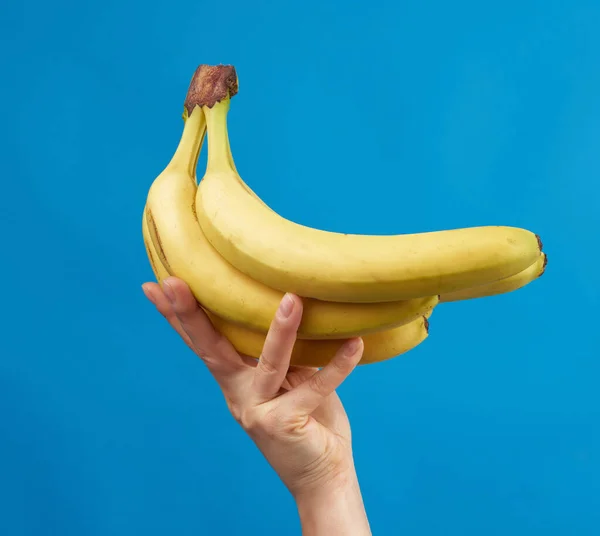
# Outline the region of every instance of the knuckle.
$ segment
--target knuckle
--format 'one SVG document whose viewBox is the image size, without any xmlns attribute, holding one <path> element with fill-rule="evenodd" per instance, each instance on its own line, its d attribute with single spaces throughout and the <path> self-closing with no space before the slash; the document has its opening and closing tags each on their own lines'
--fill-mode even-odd
<svg viewBox="0 0 600 536">
<path fill-rule="evenodd" d="M 272 409 L 263 413 L 260 419 L 260 427 L 263 432 L 270 436 L 275 435 L 277 431 L 281 428 L 281 419 L 278 413 Z"/>
<path fill-rule="evenodd" d="M 266 410 L 255 407 L 241 408 L 239 415 L 239 422 L 244 430 L 251 436 L 262 436 L 275 437 L 284 426 L 283 421 L 280 414 L 273 408 Z"/>
<path fill-rule="evenodd" d="M 334 371 L 338 375 L 346 375 L 352 367 L 352 365 L 350 361 L 344 357 L 340 358 L 335 358 L 330 362 L 330 366 Z"/>
<path fill-rule="evenodd" d="M 283 323 L 279 319 L 275 318 L 272 323 L 269 330 L 270 332 L 270 336 L 275 339 L 278 340 L 286 338 L 294 333 L 293 326 Z"/>
<path fill-rule="evenodd" d="M 312 390 L 320 394 L 324 393 L 326 390 L 326 385 L 323 377 L 321 373 L 317 373 L 308 379 L 309 386 Z"/>
<path fill-rule="evenodd" d="M 244 430 L 250 434 L 252 434 L 259 430 L 261 426 L 261 420 L 255 408 L 251 407 L 240 407 L 238 413 L 238 421 Z"/>
<path fill-rule="evenodd" d="M 194 351 L 198 356 L 201 359 L 206 362 L 211 360 L 211 356 L 209 352 L 192 337 L 190 337 L 190 339 L 192 343 Z"/>
<path fill-rule="evenodd" d="M 208 349 L 204 346 L 198 344 L 192 337 L 191 342 L 193 351 L 198 357 L 211 371 L 219 367 L 219 366 L 222 361 L 218 358 L 216 354 Z"/>
<path fill-rule="evenodd" d="M 188 336 L 193 346 L 195 352 L 203 361 L 214 361 L 214 355 L 220 354 L 227 341 L 225 337 L 218 331 L 207 331 L 200 325 L 198 325 L 191 320 L 187 320 L 185 316 L 179 315 L 177 317 L 182 329 Z"/>
<path fill-rule="evenodd" d="M 258 365 L 262 371 L 268 374 L 274 374 L 278 372 L 277 368 L 271 359 L 269 359 L 263 352 L 260 356 Z"/>
<path fill-rule="evenodd" d="M 210 371 L 212 364 L 212 363 L 209 357 L 200 353 L 195 349 L 194 350 L 194 351 L 198 357 L 209 369 Z"/>
</svg>

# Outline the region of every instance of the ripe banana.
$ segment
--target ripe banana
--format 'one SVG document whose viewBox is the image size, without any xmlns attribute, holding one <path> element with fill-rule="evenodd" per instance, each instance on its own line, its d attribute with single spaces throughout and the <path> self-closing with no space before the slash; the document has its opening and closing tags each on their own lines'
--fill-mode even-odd
<svg viewBox="0 0 600 536">
<path fill-rule="evenodd" d="M 547 257 L 545 253 L 541 253 L 533 264 L 524 270 L 514 275 L 489 284 L 461 290 L 447 294 L 441 295 L 440 302 L 451 302 L 491 296 L 507 293 L 521 288 L 542 276 L 545 270 L 547 263 Z"/>
<path fill-rule="evenodd" d="M 429 323 L 427 319 L 431 315 L 431 310 L 425 314 L 402 326 L 363 336 L 364 350 L 360 364 L 369 364 L 393 358 L 414 348 L 427 338 Z M 215 328 L 230 341 L 237 351 L 254 358 L 259 358 L 266 338 L 266 333 L 254 331 L 229 322 L 205 309 Z M 291 360 L 291 364 L 296 366 L 323 367 L 330 361 L 342 344 L 344 340 L 304 340 L 298 339 L 295 344 Z M 162 263 L 151 238 L 144 209 L 144 216 L 142 220 L 142 232 L 147 255 L 152 269 L 159 284 L 171 274 Z"/>
<path fill-rule="evenodd" d="M 364 350 L 360 365 L 371 364 L 393 358 L 408 352 L 413 349 L 428 337 L 429 321 L 423 316 L 403 326 L 366 335 L 362 337 L 364 344 Z M 295 344 L 291 359 L 291 365 L 309 367 L 323 367 L 331 360 L 342 344 L 344 340 L 304 340 L 298 339 Z M 209 315 L 214 326 L 230 341 L 237 351 L 254 358 L 259 358 L 266 338 L 266 334 L 255 332 L 227 322 L 214 315 Z"/>
<path fill-rule="evenodd" d="M 236 171 L 231 155 L 227 126 L 230 96 L 226 95 L 211 106 L 203 106 L 208 126 L 208 165 L 197 191 L 195 203 L 198 220 L 206 238 L 227 261 L 255 280 L 280 290 L 293 292 L 301 296 L 340 302 L 382 302 L 449 293 L 489 283 L 514 275 L 530 266 L 540 254 L 541 242 L 538 236 L 525 229 L 497 226 L 467 228 L 408 235 L 381 236 L 351 235 L 324 231 L 297 224 L 278 215 L 252 193 Z"/>
<path fill-rule="evenodd" d="M 523 287 L 542 276 L 545 270 L 548 261 L 546 253 L 541 252 L 535 262 L 524 270 L 513 275 L 488 284 L 480 285 L 445 294 L 440 295 L 439 303 L 445 303 L 492 296 L 511 292 Z M 267 209 L 273 212 L 243 180 L 238 175 L 238 179 L 245 190 Z M 235 168 L 229 144 L 228 146 L 229 157 L 231 165 Z M 432 314 L 433 308 L 429 312 L 422 315 L 428 318 Z"/>
<path fill-rule="evenodd" d="M 444 303 L 467 300 L 498 295 L 511 292 L 520 289 L 543 275 L 548 261 L 546 253 L 541 252 L 535 262 L 527 268 L 512 276 L 487 284 L 470 287 L 457 291 L 445 294 L 439 295 L 439 303 Z M 244 183 L 242 183 L 249 193 L 256 198 L 260 202 L 264 204 L 262 200 Z M 424 313 L 425 318 L 432 313 L 433 308 L 430 313 Z M 267 209 L 272 210 L 266 204 Z"/>
<path fill-rule="evenodd" d="M 206 130 L 205 116 L 201 107 L 192 103 L 191 95 L 199 95 L 194 89 L 203 76 L 201 71 L 190 86 L 184 114 L 185 122 L 182 136 L 174 155 L 164 171 L 154 180 L 148 193 L 145 214 L 151 239 L 156 246 L 158 256 L 169 273 L 185 281 L 204 308 L 229 321 L 259 331 L 266 332 L 283 296 L 282 292 L 255 281 L 224 260 L 206 239 L 197 221 L 194 202 L 196 190 L 196 165 Z M 437 295 L 401 301 L 367 304 L 348 304 L 308 299 L 304 299 L 304 314 L 298 337 L 307 339 L 348 338 L 402 325 L 416 319 L 436 306 L 439 300 Z"/>
</svg>

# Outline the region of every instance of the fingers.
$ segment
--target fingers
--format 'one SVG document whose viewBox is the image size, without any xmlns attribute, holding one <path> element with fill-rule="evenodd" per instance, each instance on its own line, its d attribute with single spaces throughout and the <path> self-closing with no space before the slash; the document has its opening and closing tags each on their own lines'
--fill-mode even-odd
<svg viewBox="0 0 600 536">
<path fill-rule="evenodd" d="M 280 397 L 279 402 L 289 407 L 291 411 L 303 414 L 311 414 L 323 403 L 325 399 L 337 389 L 355 368 L 361 359 L 364 347 L 362 338 L 354 338 L 347 341 L 338 351 L 330 363 L 310 377 L 298 386 Z"/>
<path fill-rule="evenodd" d="M 195 351 L 192 342 L 187 334 L 181 326 L 181 325 L 167 298 L 160 287 L 157 283 L 145 283 L 142 287 L 144 293 L 150 302 L 152 302 L 161 315 L 163 315 L 168 322 L 179 335 L 192 351 Z"/>
<path fill-rule="evenodd" d="M 183 329 L 189 337 L 193 344 L 196 351 L 203 357 L 209 354 L 211 349 L 218 343 L 219 336 L 212 324 L 204 312 L 199 306 L 188 287 L 184 282 L 174 278 L 169 277 L 163 281 L 163 291 Z"/>
<path fill-rule="evenodd" d="M 263 350 L 254 374 L 253 385 L 254 392 L 258 398 L 258 402 L 269 400 L 277 395 L 286 377 L 290 363 L 291 356 L 302 315 L 302 302 L 298 297 L 292 294 L 286 294 L 283 298 L 272 322 L 264 343 Z"/>
<path fill-rule="evenodd" d="M 318 368 L 298 367 L 290 366 L 287 373 L 286 378 L 282 386 L 285 390 L 290 390 L 296 387 L 308 379 L 313 375 L 319 370 Z"/>
<path fill-rule="evenodd" d="M 156 300 L 156 304 L 161 306 L 161 311 L 177 331 L 188 343 L 195 353 L 203 360 L 220 384 L 228 383 L 227 376 L 237 371 L 247 369 L 246 364 L 226 338 L 221 335 L 214 327 L 205 313 L 195 299 L 188 286 L 183 281 L 173 277 L 169 277 L 163 281 L 163 288 L 150 287 L 152 295 Z M 165 299 L 168 305 L 164 304 Z"/>
</svg>

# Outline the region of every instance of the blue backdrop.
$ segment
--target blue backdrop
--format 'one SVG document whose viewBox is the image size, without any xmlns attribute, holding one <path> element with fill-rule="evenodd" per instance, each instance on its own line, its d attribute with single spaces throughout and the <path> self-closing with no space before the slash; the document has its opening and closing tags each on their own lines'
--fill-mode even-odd
<svg viewBox="0 0 600 536">
<path fill-rule="evenodd" d="M 0 367 L 0 535 L 95 535 L 300 534 L 294 503 L 249 439 L 233 421 L 212 378 L 145 299 L 139 285 L 152 278 L 141 240 L 141 212 L 149 184 L 167 163 L 180 137 L 182 104 L 191 75 L 199 63 L 232 63 L 237 67 L 241 90 L 231 104 L 230 133 L 237 165 L 246 182 L 277 211 L 304 224 L 336 231 L 371 233 L 413 232 L 485 224 L 520 225 L 541 234 L 550 260 L 545 277 L 517 293 L 439 307 L 432 318 L 430 339 L 407 356 L 357 370 L 340 391 L 353 425 L 357 465 L 374 534 L 591 536 L 600 533 L 600 426 L 598 298 L 600 87 L 600 5 L 596 0 L 479 2 L 306 0 L 302 2 L 117 1 L 87 2 L 12 0 L 0 7 L 2 192 L 1 197 L 3 308 Z"/>
</svg>

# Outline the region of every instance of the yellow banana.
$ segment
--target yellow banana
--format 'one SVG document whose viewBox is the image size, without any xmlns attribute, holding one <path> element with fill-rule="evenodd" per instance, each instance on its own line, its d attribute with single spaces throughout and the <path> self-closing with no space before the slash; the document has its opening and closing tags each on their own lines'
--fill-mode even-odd
<svg viewBox="0 0 600 536">
<path fill-rule="evenodd" d="M 450 293 L 441 295 L 440 302 L 451 302 L 491 296 L 507 293 L 521 288 L 542 276 L 545 270 L 547 263 L 547 257 L 545 253 L 541 253 L 533 264 L 524 270 L 514 275 L 489 284 L 465 289 Z"/>
<path fill-rule="evenodd" d="M 440 295 L 439 303 L 445 303 L 492 296 L 511 292 L 523 287 L 542 276 L 545 270 L 548 261 L 545 253 L 541 252 L 535 262 L 527 268 L 514 275 L 488 284 L 476 286 L 445 294 Z M 248 192 L 252 196 L 268 210 L 273 210 L 261 200 L 255 192 L 251 190 L 247 184 L 243 182 L 238 174 L 238 179 L 242 185 Z M 235 167 L 231 153 L 230 147 L 228 146 L 231 165 Z M 429 318 L 433 311 L 433 307 L 430 311 L 422 315 Z"/>
<path fill-rule="evenodd" d="M 403 326 L 363 336 L 364 350 L 360 365 L 371 364 L 393 358 L 412 350 L 427 338 L 429 323 L 426 317 L 422 316 Z M 333 358 L 337 350 L 341 347 L 343 340 L 304 340 L 298 339 L 295 344 L 291 359 L 291 365 L 310 367 L 323 367 Z M 213 324 L 232 344 L 239 352 L 255 358 L 259 358 L 266 338 L 266 334 L 255 332 L 224 321 L 214 315 L 209 315 Z"/>
<path fill-rule="evenodd" d="M 194 205 L 196 189 L 196 164 L 206 130 L 205 118 L 201 107 L 191 104 L 190 96 L 201 79 L 201 74 L 192 81 L 186 102 L 185 121 L 182 137 L 173 158 L 162 173 L 154 181 L 147 196 L 146 217 L 150 235 L 162 263 L 169 272 L 185 281 L 204 308 L 229 321 L 259 331 L 266 332 L 283 296 L 282 292 L 255 281 L 224 260 L 206 239 L 197 221 Z M 347 304 L 308 299 L 304 299 L 304 314 L 298 337 L 310 339 L 346 338 L 406 324 L 435 307 L 439 300 L 437 295 L 408 300 L 377 304 Z"/>
<path fill-rule="evenodd" d="M 402 326 L 363 336 L 364 352 L 360 364 L 369 364 L 393 358 L 414 348 L 427 338 L 429 324 L 427 319 L 432 312 L 428 310 L 426 314 Z M 254 358 L 259 358 L 266 338 L 266 333 L 254 331 L 229 322 L 205 309 L 214 326 L 230 341 L 237 351 Z M 343 343 L 343 340 L 304 340 L 298 339 L 295 344 L 290 364 L 297 366 L 322 367 L 328 363 Z M 144 215 L 142 223 L 142 231 L 146 250 L 151 267 L 159 284 L 171 274 L 163 265 L 154 246 L 147 223 L 144 210 Z"/>
<path fill-rule="evenodd" d="M 380 302 L 443 294 L 493 282 L 520 272 L 533 263 L 541 252 L 541 241 L 537 235 L 524 229 L 501 226 L 477 227 L 407 235 L 382 236 L 350 235 L 313 229 L 283 218 L 270 209 L 252 193 L 236 171 L 231 154 L 227 129 L 227 119 L 230 97 L 225 96 L 213 105 L 203 107 L 208 125 L 208 165 L 197 191 L 195 203 L 198 220 L 206 238 L 226 260 L 253 279 L 277 289 L 293 292 L 302 296 L 341 302 Z"/>
</svg>

